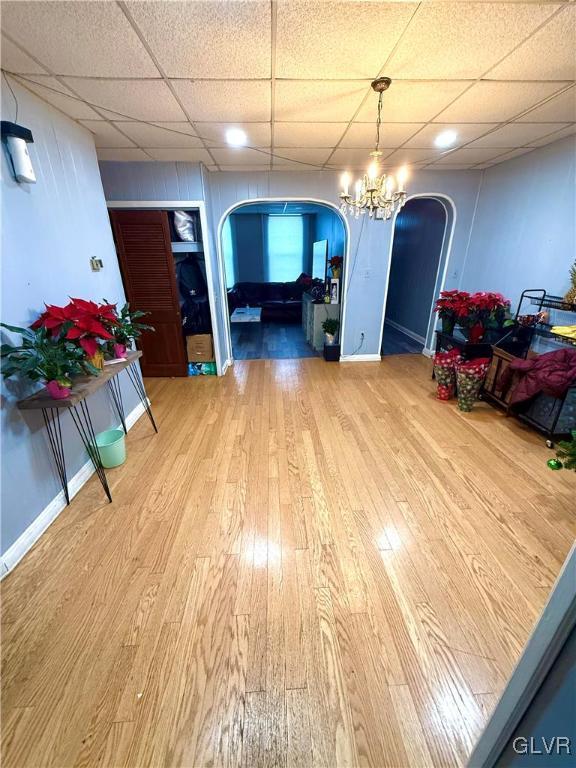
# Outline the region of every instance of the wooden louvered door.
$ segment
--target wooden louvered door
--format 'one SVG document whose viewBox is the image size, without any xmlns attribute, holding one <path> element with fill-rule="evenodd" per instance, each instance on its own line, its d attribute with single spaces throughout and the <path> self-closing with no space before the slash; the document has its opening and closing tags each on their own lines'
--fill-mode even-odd
<svg viewBox="0 0 576 768">
<path fill-rule="evenodd" d="M 138 347 L 144 352 L 141 361 L 142 371 L 145 376 L 187 376 L 187 359 L 183 337 L 179 299 L 172 252 L 168 217 L 165 211 L 149 210 L 112 210 L 110 214 L 126 293 L 131 308 L 145 311 L 150 313 L 144 321 L 155 327 L 155 332 L 143 333 Z"/>
</svg>

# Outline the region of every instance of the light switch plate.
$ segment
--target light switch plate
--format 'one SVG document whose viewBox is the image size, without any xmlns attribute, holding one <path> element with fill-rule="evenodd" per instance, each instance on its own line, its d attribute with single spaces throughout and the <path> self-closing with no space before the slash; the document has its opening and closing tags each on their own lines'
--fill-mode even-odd
<svg viewBox="0 0 576 768">
<path fill-rule="evenodd" d="M 100 271 L 103 267 L 103 261 L 100 259 L 96 257 L 91 257 L 90 259 L 90 263 L 92 271 L 96 272 Z"/>
</svg>

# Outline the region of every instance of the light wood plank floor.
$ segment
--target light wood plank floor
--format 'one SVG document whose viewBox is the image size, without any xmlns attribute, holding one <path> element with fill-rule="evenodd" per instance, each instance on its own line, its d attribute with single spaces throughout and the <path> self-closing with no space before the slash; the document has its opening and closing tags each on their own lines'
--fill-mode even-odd
<svg viewBox="0 0 576 768">
<path fill-rule="evenodd" d="M 3 584 L 3 767 L 158 766 L 336 767 L 351 766 L 463 766 L 533 626 L 575 534 L 575 475 L 547 470 L 543 438 L 481 403 L 470 415 L 434 399 L 428 361 L 420 356 L 397 356 L 376 364 L 327 364 L 321 359 L 240 362 L 223 379 L 151 380 L 147 384 L 161 433 L 155 438 L 145 417 L 130 432 L 128 463 L 109 473 L 115 503 L 105 504 L 100 486 L 93 478 Z"/>
</svg>

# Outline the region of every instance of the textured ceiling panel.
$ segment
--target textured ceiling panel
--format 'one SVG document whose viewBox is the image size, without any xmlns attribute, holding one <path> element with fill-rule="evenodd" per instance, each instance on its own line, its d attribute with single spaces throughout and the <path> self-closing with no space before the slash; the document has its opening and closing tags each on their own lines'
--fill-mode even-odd
<svg viewBox="0 0 576 768">
<path fill-rule="evenodd" d="M 386 158 L 386 164 L 398 165 L 431 162 L 443 154 L 443 150 L 426 148 L 428 149 L 400 148 Z"/>
<path fill-rule="evenodd" d="M 311 149 L 298 149 L 275 147 L 275 156 L 273 159 L 273 167 L 288 166 L 304 163 L 309 163 L 313 166 L 322 166 L 329 157 L 331 150 L 327 148 Z M 307 167 L 302 165 L 301 169 L 306 171 Z M 290 161 L 300 161 L 296 163 Z"/>
<path fill-rule="evenodd" d="M 570 126 L 540 139 L 529 142 L 529 146 L 536 147 L 543 146 L 547 144 L 567 137 L 576 135 L 576 124 L 571 124 Z"/>
<path fill-rule="evenodd" d="M 227 145 L 226 138 L 226 132 L 230 129 L 238 128 L 242 130 L 246 133 L 247 139 L 246 144 L 250 147 L 270 147 L 271 143 L 271 128 L 270 123 L 204 123 L 200 122 L 195 125 L 198 133 L 203 139 L 207 139 L 208 146 L 223 147 Z"/>
<path fill-rule="evenodd" d="M 168 77 L 199 78 L 260 78 L 271 77 L 271 39 L 270 2 L 261 0 L 224 0 L 219 2 L 128 2 L 127 7 L 138 27 L 144 35 L 156 58 Z"/>
<path fill-rule="evenodd" d="M 66 2 L 2 2 L 2 28 L 15 40 L 34 55 L 54 73 L 79 76 L 118 77 L 158 77 L 158 71 L 135 32 L 117 4 L 113 2 L 84 2 L 78 0 Z"/>
<path fill-rule="evenodd" d="M 525 80 L 533 79 L 546 80 L 567 80 L 576 79 L 576 5 L 565 8 L 502 62 L 489 72 L 490 79 Z"/>
<path fill-rule="evenodd" d="M 172 84 L 192 120 L 215 122 L 225 122 L 242 121 L 265 122 L 271 120 L 271 92 L 270 83 L 266 81 L 205 81 L 173 80 Z"/>
<path fill-rule="evenodd" d="M 368 150 L 364 149 L 346 148 L 337 148 L 329 159 L 328 166 L 344 169 L 348 168 L 353 169 L 367 169 L 371 161 Z M 383 150 L 383 154 L 382 159 L 385 160 L 392 152 L 392 150 Z"/>
<path fill-rule="evenodd" d="M 470 145 L 473 147 L 495 147 L 510 148 L 528 145 L 533 141 L 541 138 L 553 132 L 568 127 L 562 124 L 532 123 L 511 123 L 498 129 L 475 141 Z"/>
<path fill-rule="evenodd" d="M 295 121 L 300 122 L 315 121 L 338 122 L 351 120 L 366 93 L 366 84 L 360 81 L 344 82 L 314 81 L 277 81 L 276 86 L 276 119 L 283 121 Z"/>
<path fill-rule="evenodd" d="M 258 152 L 254 149 L 240 148 L 217 148 L 211 150 L 211 153 L 218 164 L 230 166 L 242 166 L 246 165 L 251 166 L 269 167 L 271 158 L 270 155 L 263 152 Z"/>
<path fill-rule="evenodd" d="M 35 93 L 43 99 L 74 119 L 97 119 L 101 116 L 87 105 L 71 94 L 69 98 L 65 93 L 70 93 L 66 87 L 56 79 L 51 77 L 34 76 L 25 80 L 18 80 L 22 85 Z"/>
<path fill-rule="evenodd" d="M 210 155 L 205 149 L 193 148 L 145 148 L 145 150 L 153 159 L 161 161 L 201 162 L 207 164 L 212 162 Z"/>
<path fill-rule="evenodd" d="M 560 94 L 548 100 L 543 104 L 530 111 L 518 118 L 522 122 L 576 122 L 576 88 L 572 87 Z"/>
<path fill-rule="evenodd" d="M 150 161 L 152 158 L 147 155 L 141 148 L 129 148 L 105 149 L 98 149 L 97 154 L 99 159 L 105 161 Z"/>
<path fill-rule="evenodd" d="M 46 70 L 38 64 L 28 55 L 4 36 L 2 36 L 1 43 L 1 61 L 2 69 L 12 72 L 28 74 L 47 74 Z"/>
<path fill-rule="evenodd" d="M 556 6 L 535 4 L 449 3 L 422 3 L 387 67 L 387 72 L 391 77 L 414 78 L 478 78 L 532 32 L 554 12 Z"/>
<path fill-rule="evenodd" d="M 136 145 L 112 125 L 102 120 L 81 120 L 81 124 L 85 126 L 94 136 L 96 148 L 108 148 L 131 147 Z"/>
<path fill-rule="evenodd" d="M 285 147 L 332 147 L 337 144 L 347 127 L 347 123 L 321 123 L 275 122 L 274 127 L 275 144 Z"/>
<path fill-rule="evenodd" d="M 445 110 L 436 118 L 436 122 L 502 122 L 509 119 L 530 108 L 562 87 L 558 83 L 516 82 L 499 82 L 483 81 L 474 85 L 468 90 L 453 104 Z"/>
<path fill-rule="evenodd" d="M 504 162 L 528 153 L 534 150 L 531 148 L 520 148 L 515 150 L 501 154 L 500 154 L 492 160 L 478 165 L 477 168 L 485 168 L 500 164 Z"/>
<path fill-rule="evenodd" d="M 382 125 L 380 131 L 380 147 L 394 148 L 404 143 L 419 130 L 423 127 L 423 123 L 388 123 Z M 373 149 L 375 145 L 376 134 L 376 130 L 374 122 L 370 123 L 353 123 L 348 130 L 342 140 L 340 146 L 345 147 L 357 147 Z"/>
<path fill-rule="evenodd" d="M 468 88 L 470 83 L 466 81 L 440 82 L 423 82 L 394 80 L 383 98 L 383 109 L 382 113 L 384 122 L 426 122 L 432 119 Z M 369 96 L 357 115 L 356 120 L 360 122 L 375 122 L 376 116 L 378 97 L 371 89 Z"/>
<path fill-rule="evenodd" d="M 462 124 L 434 123 L 427 126 L 406 143 L 406 147 L 421 148 L 436 148 L 435 139 L 444 132 L 449 130 L 456 132 L 456 139 L 453 145 L 454 148 L 473 140 L 485 133 L 497 127 L 498 124 L 482 123 L 478 124 L 470 123 Z"/>
<path fill-rule="evenodd" d="M 345 2 L 326 2 L 322 0 L 279 0 L 277 14 L 276 59 L 276 76 L 282 78 L 365 78 L 372 79 L 380 70 L 417 7 L 417 3 Z"/>
<path fill-rule="evenodd" d="M 434 162 L 434 165 L 461 165 L 468 164 L 472 165 L 490 160 L 502 153 L 503 149 L 493 148 L 480 147 L 476 148 L 466 148 L 458 149 L 452 152 L 445 154 Z"/>
<path fill-rule="evenodd" d="M 124 117 L 147 121 L 184 121 L 186 117 L 167 85 L 162 80 L 87 80 L 76 78 L 66 78 L 65 82 L 81 96 L 90 102 L 107 110 L 111 110 L 107 115 L 112 119 L 120 120 Z"/>
<path fill-rule="evenodd" d="M 187 122 L 162 123 L 157 126 L 145 123 L 129 122 L 117 122 L 116 125 L 136 142 L 139 146 L 148 147 L 202 147 L 202 141 L 194 135 L 194 131 L 191 125 Z"/>
</svg>

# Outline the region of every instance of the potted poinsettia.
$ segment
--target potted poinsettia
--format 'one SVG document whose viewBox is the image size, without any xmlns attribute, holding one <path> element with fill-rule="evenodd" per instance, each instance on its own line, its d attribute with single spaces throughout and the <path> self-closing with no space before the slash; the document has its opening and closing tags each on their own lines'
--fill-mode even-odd
<svg viewBox="0 0 576 768">
<path fill-rule="evenodd" d="M 2 344 L 0 348 L 0 356 L 2 360 L 2 375 L 7 378 L 16 375 L 20 375 L 34 382 L 42 381 L 49 395 L 55 399 L 62 399 L 69 396 L 73 384 L 72 377 L 83 374 L 97 375 L 99 371 L 89 363 L 81 347 L 71 341 L 64 339 L 59 335 L 55 336 L 43 326 L 33 329 L 23 328 L 0 323 L 3 328 L 21 335 L 22 341 L 20 345 Z"/>
<path fill-rule="evenodd" d="M 342 256 L 333 256 L 327 261 L 331 269 L 331 274 L 334 279 L 340 278 L 341 271 L 343 260 Z"/>
<path fill-rule="evenodd" d="M 141 336 L 143 331 L 152 331 L 156 330 L 152 326 L 139 322 L 140 318 L 144 317 L 151 313 L 138 310 L 130 311 L 129 303 L 127 302 L 122 308 L 119 313 L 115 313 L 115 323 L 108 326 L 108 330 L 112 334 L 113 338 L 107 342 L 106 349 L 114 358 L 121 358 L 125 356 L 127 348 Z"/>
<path fill-rule="evenodd" d="M 114 337 L 108 328 L 117 324 L 116 305 L 105 303 L 101 304 L 76 298 L 72 298 L 66 306 L 60 307 L 53 305 L 46 305 L 46 311 L 31 325 L 32 330 L 43 327 L 50 331 L 54 338 L 62 335 L 65 339 L 76 342 L 84 351 L 91 364 L 97 368 L 103 368 L 103 353 L 100 343 L 109 341 Z"/>
<path fill-rule="evenodd" d="M 469 292 L 456 290 L 441 291 L 439 298 L 436 301 L 434 308 L 442 322 L 442 331 L 448 334 L 452 334 L 455 326 L 458 321 L 466 317 L 468 313 L 468 303 L 470 296 Z"/>
</svg>

